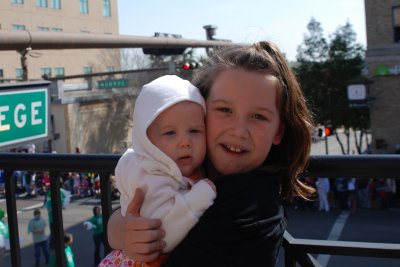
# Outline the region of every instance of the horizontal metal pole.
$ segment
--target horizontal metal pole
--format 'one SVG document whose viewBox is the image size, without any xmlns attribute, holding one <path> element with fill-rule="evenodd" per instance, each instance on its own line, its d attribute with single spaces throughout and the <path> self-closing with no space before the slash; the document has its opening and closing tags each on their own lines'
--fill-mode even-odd
<svg viewBox="0 0 400 267">
<path fill-rule="evenodd" d="M 382 243 L 361 242 L 345 241 L 316 240 L 305 239 L 295 239 L 291 244 L 292 248 L 296 251 L 303 251 L 306 253 L 336 255 L 352 256 L 371 257 L 394 258 L 400 258 L 400 244 Z"/>
<path fill-rule="evenodd" d="M 167 37 L 154 37 L 140 36 L 118 35 L 82 33 L 49 32 L 21 30 L 17 31 L 5 30 L 0 30 L 0 50 L 15 50 L 19 51 L 28 48 L 35 50 L 70 49 L 88 49 L 111 48 L 186 48 L 188 47 L 197 48 L 201 47 L 206 48 L 230 46 L 235 44 L 223 41 L 207 40 L 184 39 Z"/>
<path fill-rule="evenodd" d="M 370 178 L 400 178 L 400 155 L 390 154 L 391 155 L 373 154 L 366 155 L 357 155 L 355 156 L 351 155 L 321 156 L 310 156 L 310 163 L 305 174 L 314 177 L 339 177 Z"/>
<path fill-rule="evenodd" d="M 315 155 L 310 157 L 310 163 L 306 172 L 302 175 L 313 177 L 348 177 L 371 178 L 400 178 L 400 155 L 379 155 L 335 156 Z M 117 162 L 121 155 L 111 154 L 47 154 L 9 153 L 0 153 L 0 169 L 44 170 L 65 171 L 71 170 L 84 171 L 95 169 L 101 172 L 105 172 L 114 171 Z"/>
<path fill-rule="evenodd" d="M 0 153 L 0 169 L 28 170 L 47 171 L 68 171 L 72 170 L 77 171 L 82 171 L 95 170 L 98 172 L 113 172 L 121 155 L 111 154 L 98 155 L 90 154 L 59 154 L 45 153 L 41 154 L 19 153 Z"/>
<path fill-rule="evenodd" d="M 283 246 L 285 250 L 288 249 L 293 254 L 298 257 L 303 256 L 309 253 L 316 254 L 338 255 L 349 256 L 371 257 L 384 258 L 400 258 L 400 244 L 384 243 L 361 242 L 328 240 L 324 240 L 302 239 L 294 238 L 285 230 Z"/>
</svg>

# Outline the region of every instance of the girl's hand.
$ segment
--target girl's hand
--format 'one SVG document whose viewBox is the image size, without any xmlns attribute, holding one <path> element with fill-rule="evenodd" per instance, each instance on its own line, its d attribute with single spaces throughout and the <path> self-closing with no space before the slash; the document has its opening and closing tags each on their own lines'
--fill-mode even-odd
<svg viewBox="0 0 400 267">
<path fill-rule="evenodd" d="M 150 262 L 157 258 L 166 244 L 162 239 L 165 237 L 165 233 L 163 229 L 161 229 L 161 220 L 145 218 L 140 216 L 140 209 L 144 200 L 144 193 L 142 189 L 136 189 L 133 200 L 132 200 L 127 209 L 127 214 L 123 221 L 122 230 L 123 249 L 122 250 L 126 255 L 132 258 L 136 261 L 145 262 Z"/>
</svg>

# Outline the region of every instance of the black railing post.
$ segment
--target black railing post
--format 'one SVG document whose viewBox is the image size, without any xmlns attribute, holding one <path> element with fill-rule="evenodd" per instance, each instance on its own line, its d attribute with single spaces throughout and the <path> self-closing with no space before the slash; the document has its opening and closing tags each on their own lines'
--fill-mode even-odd
<svg viewBox="0 0 400 267">
<path fill-rule="evenodd" d="M 13 171 L 9 169 L 4 170 L 5 180 L 6 203 L 7 209 L 8 225 L 10 238 L 10 242 L 11 262 L 13 267 L 21 267 L 21 260 L 19 239 L 18 224 L 15 191 L 15 185 L 16 181 L 14 179 L 13 175 Z"/>
<path fill-rule="evenodd" d="M 50 242 L 52 242 L 52 248 L 54 249 L 56 258 L 56 266 L 61 267 L 65 267 L 66 265 L 65 257 L 64 234 L 62 216 L 61 186 L 59 174 L 58 172 L 50 172 L 50 178 L 51 206 L 52 220 L 51 229 Z"/>
<path fill-rule="evenodd" d="M 285 267 L 296 267 L 296 261 L 294 251 L 292 247 L 291 240 L 292 242 L 293 238 L 286 230 L 283 237 L 283 242 L 282 246 L 284 249 L 284 259 Z"/>
<path fill-rule="evenodd" d="M 285 248 L 284 252 L 285 264 L 284 266 L 287 267 L 296 267 L 296 262 L 294 254 L 291 249 Z"/>
<path fill-rule="evenodd" d="M 101 200 L 102 211 L 103 225 L 104 228 L 103 235 L 105 254 L 111 252 L 112 248 L 110 246 L 108 242 L 107 230 L 108 220 L 111 214 L 112 209 L 111 188 L 110 174 L 105 172 L 99 174 L 101 178 L 100 180 Z"/>
</svg>

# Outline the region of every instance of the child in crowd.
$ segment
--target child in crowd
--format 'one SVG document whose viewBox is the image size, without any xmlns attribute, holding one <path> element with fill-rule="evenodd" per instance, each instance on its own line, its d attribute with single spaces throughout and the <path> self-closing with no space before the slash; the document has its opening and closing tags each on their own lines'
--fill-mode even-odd
<svg viewBox="0 0 400 267">
<path fill-rule="evenodd" d="M 0 266 L 4 266 L 5 251 L 6 243 L 8 242 L 9 236 L 9 232 L 8 227 L 4 222 L 5 213 L 3 209 L 1 207 L 0 210 Z"/>
<path fill-rule="evenodd" d="M 46 264 L 48 264 L 49 260 L 49 252 L 47 236 L 45 233 L 45 229 L 47 225 L 45 221 L 41 216 L 41 213 L 39 209 L 35 209 L 33 215 L 34 213 L 34 218 L 33 218 L 29 221 L 28 228 L 28 234 L 32 232 L 32 236 L 34 244 L 34 246 L 35 266 L 39 266 L 40 262 L 40 258 L 41 254 L 40 251 L 41 249 L 44 255 Z"/>
<path fill-rule="evenodd" d="M 68 233 L 65 233 L 64 236 L 65 253 L 66 259 L 66 267 L 74 267 L 75 265 L 74 260 L 74 256 L 72 251 L 71 246 L 73 242 L 73 238 L 72 234 Z"/>
<path fill-rule="evenodd" d="M 73 252 L 72 251 L 71 246 L 73 242 L 73 235 L 69 233 L 65 233 L 64 236 L 64 247 L 66 267 L 75 267 L 74 258 Z M 56 265 L 56 261 L 55 254 L 53 251 L 50 256 L 49 267 L 55 267 Z"/>
<path fill-rule="evenodd" d="M 155 218 L 161 218 L 166 234 L 166 246 L 162 253 L 168 253 L 182 240 L 203 213 L 212 203 L 217 194 L 214 185 L 209 179 L 202 179 L 199 167 L 205 158 L 206 148 L 205 125 L 205 102 L 198 89 L 189 82 L 176 76 L 163 76 L 144 86 L 135 104 L 133 120 L 133 149 L 128 149 L 118 162 L 116 169 L 116 182 L 121 195 L 120 199 L 122 216 L 126 216 L 128 205 L 131 201 L 136 188 L 142 188 L 146 195 L 146 200 L 141 209 L 141 215 Z M 124 266 L 133 260 L 125 256 L 119 251 L 114 251 L 105 258 L 99 266 Z M 164 258 L 163 254 L 156 260 L 148 264 L 148 266 L 160 266 Z"/>
</svg>

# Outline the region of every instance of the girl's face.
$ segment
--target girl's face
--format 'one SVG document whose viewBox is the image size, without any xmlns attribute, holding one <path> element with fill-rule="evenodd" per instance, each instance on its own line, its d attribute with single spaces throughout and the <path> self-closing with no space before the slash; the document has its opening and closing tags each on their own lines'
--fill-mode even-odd
<svg viewBox="0 0 400 267">
<path fill-rule="evenodd" d="M 272 145 L 276 145 L 280 143 L 283 135 L 283 127 L 280 122 L 280 117 L 277 105 L 277 81 L 274 77 L 255 72 L 247 71 L 240 69 L 231 69 L 224 71 L 218 75 L 211 89 L 208 97 L 206 101 L 207 109 L 206 121 L 207 137 L 207 151 L 209 159 L 218 173 L 222 175 L 227 175 L 249 171 L 261 166 L 268 154 Z"/>
</svg>

